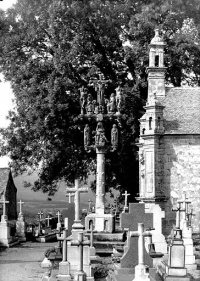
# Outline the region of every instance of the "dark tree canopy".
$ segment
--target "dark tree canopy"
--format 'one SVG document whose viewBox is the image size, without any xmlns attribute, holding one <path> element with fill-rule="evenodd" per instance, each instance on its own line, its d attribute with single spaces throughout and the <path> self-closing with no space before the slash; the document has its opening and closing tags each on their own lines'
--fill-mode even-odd
<svg viewBox="0 0 200 281">
<path fill-rule="evenodd" d="M 78 118 L 80 112 L 79 97 L 79 88 L 84 86 L 94 95 L 94 90 L 89 86 L 89 81 L 98 71 L 111 81 L 106 89 L 108 96 L 119 85 L 123 86 L 126 99 L 126 103 L 123 114 L 122 128 L 120 132 L 120 147 L 118 153 L 107 154 L 106 171 L 106 183 L 108 188 L 113 187 L 123 190 L 127 189 L 135 195 L 138 189 L 137 139 L 139 135 L 139 127 L 138 120 L 141 116 L 147 93 L 147 79 L 146 68 L 148 64 L 148 46 L 154 34 L 155 28 L 159 28 L 166 42 L 166 64 L 168 68 L 166 78 L 169 83 L 179 87 L 183 81 L 191 85 L 200 85 L 200 49 L 199 38 L 200 20 L 199 16 L 200 4 L 199 0 L 190 1 L 182 0 L 175 1 L 167 0 L 142 1 L 130 0 L 108 1 L 94 0 L 90 1 L 42 0 L 20 0 L 5 13 L 0 10 L 0 69 L 7 81 L 10 81 L 16 98 L 16 112 L 10 112 L 9 116 L 11 123 L 8 129 L 1 131 L 6 141 L 2 147 L 2 154 L 9 153 L 13 161 L 12 166 L 16 173 L 22 173 L 26 171 L 35 170 L 39 171 L 39 180 L 35 183 L 34 190 L 40 189 L 51 194 L 56 193 L 58 179 L 73 182 L 76 177 L 86 178 L 89 173 L 95 171 L 95 153 L 88 154 L 84 151 L 83 138 L 83 125 Z"/>
</svg>

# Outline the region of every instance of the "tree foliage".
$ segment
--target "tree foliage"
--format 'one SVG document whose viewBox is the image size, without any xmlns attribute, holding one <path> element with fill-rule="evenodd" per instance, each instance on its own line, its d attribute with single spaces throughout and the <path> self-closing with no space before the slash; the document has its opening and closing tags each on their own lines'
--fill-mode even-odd
<svg viewBox="0 0 200 281">
<path fill-rule="evenodd" d="M 146 68 L 148 64 L 148 46 L 154 34 L 154 29 L 158 27 L 166 42 L 166 64 L 168 68 L 166 77 L 168 82 L 179 87 L 184 80 L 191 85 L 200 85 L 200 79 L 199 14 L 200 4 L 198 0 L 191 1 L 135 0 L 104 1 L 100 0 L 83 1 L 45 0 L 20 0 L 5 13 L 0 11 L 0 67 L 6 79 L 10 81 L 16 98 L 16 112 L 10 112 L 9 116 L 11 123 L 8 129 L 2 132 L 6 141 L 2 149 L 2 153 L 10 153 L 13 168 L 18 174 L 26 171 L 39 170 L 39 179 L 35 184 L 34 189 L 54 194 L 57 188 L 57 181 L 62 179 L 71 182 L 78 177 L 86 178 L 88 173 L 95 170 L 95 153 L 88 154 L 84 151 L 83 140 L 83 124 L 77 119 L 80 112 L 79 97 L 79 87 L 84 86 L 94 95 L 94 89 L 88 85 L 90 80 L 97 71 L 103 73 L 104 77 L 111 81 L 106 90 L 108 96 L 120 83 L 124 88 L 126 103 L 124 114 L 125 118 L 120 134 L 121 143 L 118 153 L 107 154 L 106 181 L 108 187 L 130 190 L 135 196 L 138 186 L 138 171 L 136 142 L 139 134 L 139 127 L 138 123 L 147 94 L 147 79 Z"/>
</svg>

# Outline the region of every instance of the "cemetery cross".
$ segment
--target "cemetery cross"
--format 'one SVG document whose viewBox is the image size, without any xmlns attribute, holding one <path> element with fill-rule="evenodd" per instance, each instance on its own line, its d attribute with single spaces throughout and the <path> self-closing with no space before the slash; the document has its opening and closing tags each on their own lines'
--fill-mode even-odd
<svg viewBox="0 0 200 281">
<path fill-rule="evenodd" d="M 124 191 L 126 192 L 122 194 L 124 197 L 125 195 L 125 203 L 123 212 L 125 212 L 128 208 L 127 201 L 129 195 L 131 195 L 127 193 L 127 191 Z"/>
<path fill-rule="evenodd" d="M 136 266 L 135 271 L 135 280 L 143 275 L 147 275 L 146 268 L 146 267 L 144 264 L 144 237 L 151 237 L 151 235 L 152 235 L 150 231 L 144 231 L 144 224 L 142 223 L 138 223 L 138 231 L 130 231 L 129 233 L 130 237 L 138 237 L 138 266 Z M 151 230 L 153 230 L 152 228 Z M 140 280 L 139 278 L 138 280 Z"/>
<path fill-rule="evenodd" d="M 52 218 L 52 216 L 51 218 L 49 213 L 48 216 L 44 219 L 47 220 L 47 227 L 51 226 L 50 225 L 50 221 Z"/>
<path fill-rule="evenodd" d="M 77 178 L 75 181 L 75 187 L 73 188 L 66 188 L 66 191 L 69 193 L 73 193 L 74 195 L 75 211 L 75 222 L 80 222 L 79 207 L 80 209 L 80 193 L 84 193 L 88 192 L 88 187 L 80 187 L 79 181 Z"/>
<path fill-rule="evenodd" d="M 40 212 L 38 212 L 38 218 L 39 216 L 38 224 L 39 222 L 38 229 L 38 235 L 40 235 L 41 231 L 41 223 L 43 214 L 40 210 Z"/>
<path fill-rule="evenodd" d="M 21 201 L 21 198 L 20 201 L 18 203 L 20 206 L 20 210 L 19 215 L 22 215 L 22 204 L 23 204 L 25 203 Z"/>
<path fill-rule="evenodd" d="M 6 208 L 6 204 L 7 204 L 10 202 L 5 200 L 5 195 L 3 199 L 3 200 L 0 201 L 1 204 L 2 202 L 3 206 L 3 213 L 1 217 L 1 221 L 3 222 L 7 221 Z"/>
<path fill-rule="evenodd" d="M 78 235 L 78 239 L 76 240 L 72 240 L 71 243 L 72 246 L 78 246 L 79 248 L 79 260 L 77 273 L 76 271 L 74 275 L 74 280 L 79 280 L 79 276 L 82 277 L 80 276 L 85 276 L 85 272 L 83 270 L 83 246 L 87 246 L 91 244 L 90 243 L 88 240 L 84 241 L 83 238 L 83 232 L 79 232 Z M 81 279 L 82 281 L 82 278 Z"/>
<path fill-rule="evenodd" d="M 107 119 L 111 120 L 115 119 L 120 125 L 122 97 L 120 100 L 120 106 L 118 106 L 116 98 L 114 93 L 111 94 L 110 99 L 111 100 L 105 99 L 104 93 L 105 94 L 106 85 L 112 81 L 108 80 L 105 80 L 103 74 L 99 73 L 99 79 L 95 78 L 90 80 L 90 87 L 92 85 L 97 93 L 97 100 L 93 100 L 92 94 L 87 94 L 87 102 L 86 99 L 86 95 L 84 101 L 81 105 L 81 112 L 80 117 L 82 120 L 85 119 L 89 121 L 92 119 L 96 120 L 97 124 L 95 135 L 95 144 L 91 146 L 91 137 L 89 124 L 85 124 L 84 135 L 84 146 L 86 151 L 89 152 L 93 149 L 96 149 L 97 161 L 96 184 L 96 191 L 95 214 L 104 214 L 105 208 L 105 155 L 108 149 L 108 141 L 105 135 L 104 122 Z M 118 144 L 118 129 L 116 124 L 113 124 L 113 128 L 111 130 L 111 151 L 113 152 L 117 150 Z"/>
</svg>

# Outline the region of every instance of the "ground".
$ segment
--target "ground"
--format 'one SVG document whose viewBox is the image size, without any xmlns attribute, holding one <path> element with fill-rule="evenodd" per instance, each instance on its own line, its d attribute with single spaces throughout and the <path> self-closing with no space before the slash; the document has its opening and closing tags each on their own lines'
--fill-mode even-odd
<svg viewBox="0 0 200 281">
<path fill-rule="evenodd" d="M 4 249 L 4 250 L 0 249 L 0 281 L 37 281 L 41 280 L 44 273 L 48 271 L 48 269 L 41 268 L 41 263 L 44 258 L 44 253 L 46 249 L 53 247 L 58 244 L 57 242 L 51 243 L 42 243 L 30 242 L 26 242 L 15 246 L 11 248 Z"/>
</svg>

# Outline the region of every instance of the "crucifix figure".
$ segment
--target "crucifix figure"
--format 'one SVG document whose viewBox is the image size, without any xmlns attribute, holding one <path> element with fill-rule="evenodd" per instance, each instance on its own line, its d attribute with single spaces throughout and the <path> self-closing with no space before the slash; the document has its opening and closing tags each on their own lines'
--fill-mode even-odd
<svg viewBox="0 0 200 281">
<path fill-rule="evenodd" d="M 182 210 L 181 207 L 181 202 L 177 202 L 177 207 L 176 209 L 172 209 L 172 211 L 176 211 L 176 226 L 175 233 L 174 237 L 178 239 L 181 239 L 182 237 L 182 233 L 180 227 L 180 214 Z"/>
<path fill-rule="evenodd" d="M 139 280 L 143 280 L 144 279 L 148 281 L 148 280 L 150 281 L 149 275 L 148 272 L 148 266 L 146 265 L 144 265 L 144 237 L 151 237 L 151 232 L 149 231 L 144 231 L 144 224 L 142 223 L 138 223 L 138 231 L 130 231 L 130 237 L 138 237 L 138 264 L 135 268 L 135 278 L 133 281 Z"/>
<path fill-rule="evenodd" d="M 127 212 L 125 211 L 128 210 L 127 200 L 129 195 L 131 195 L 127 193 L 127 192 L 126 190 L 124 194 L 121 195 L 125 196 L 125 203 L 124 207 L 123 212 Z"/>
<path fill-rule="evenodd" d="M 20 210 L 19 215 L 22 215 L 22 204 L 23 204 L 25 203 L 21 201 L 21 198 L 20 201 L 18 203 L 20 206 Z"/>
<path fill-rule="evenodd" d="M 6 208 L 6 204 L 7 204 L 10 202 L 5 200 L 5 196 L 2 198 L 4 199 L 0 201 L 1 204 L 2 202 L 3 206 L 3 213 L 1 217 L 1 222 L 3 222 L 7 221 Z"/>
<path fill-rule="evenodd" d="M 75 187 L 71 188 L 66 188 L 67 193 L 71 193 L 74 194 L 75 211 L 75 223 L 80 223 L 79 209 L 80 207 L 80 193 L 84 193 L 88 192 L 88 187 L 80 187 L 79 181 L 77 178 L 75 181 Z"/>
</svg>

